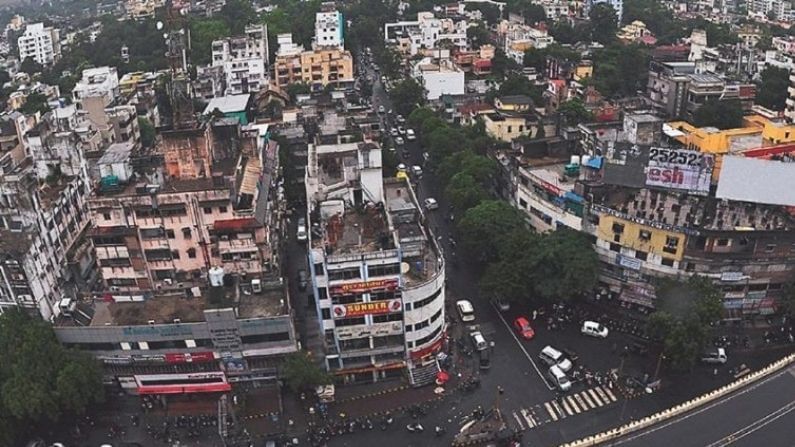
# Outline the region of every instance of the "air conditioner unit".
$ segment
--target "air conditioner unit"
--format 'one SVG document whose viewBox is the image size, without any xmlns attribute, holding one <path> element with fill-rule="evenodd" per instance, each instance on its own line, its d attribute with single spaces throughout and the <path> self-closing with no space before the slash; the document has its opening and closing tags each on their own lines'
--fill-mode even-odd
<svg viewBox="0 0 795 447">
<path fill-rule="evenodd" d="M 180 318 L 175 318 L 174 320 L 173 318 L 173 323 L 178 324 L 182 323 Z"/>
<path fill-rule="evenodd" d="M 155 324 L 155 320 L 148 320 L 148 324 L 150 325 L 154 325 Z"/>
<path fill-rule="evenodd" d="M 110 289 L 112 291 L 118 291 L 121 289 L 117 286 L 111 286 Z"/>
<path fill-rule="evenodd" d="M 170 278 L 166 278 L 163 280 L 164 284 L 168 285 L 172 285 L 173 284 L 173 280 Z"/>
<path fill-rule="evenodd" d="M 220 238 L 221 241 L 229 241 L 229 236 L 227 235 L 221 235 Z"/>
</svg>

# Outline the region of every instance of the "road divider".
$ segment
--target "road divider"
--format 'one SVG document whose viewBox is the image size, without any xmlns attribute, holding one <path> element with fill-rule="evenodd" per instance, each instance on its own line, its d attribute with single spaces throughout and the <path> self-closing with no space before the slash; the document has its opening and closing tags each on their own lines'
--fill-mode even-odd
<svg viewBox="0 0 795 447">
<path fill-rule="evenodd" d="M 555 389 L 546 379 L 544 375 L 538 367 L 532 357 L 527 351 L 514 331 L 493 302 L 492 305 L 497 313 L 499 318 L 506 328 L 518 345 L 537 373 L 538 375 L 550 391 Z"/>
<path fill-rule="evenodd" d="M 560 447 L 584 447 L 600 445 L 660 423 L 696 409 L 753 383 L 787 367 L 795 361 L 795 354 L 791 354 L 755 372 L 749 374 L 729 384 L 709 392 L 703 395 L 636 421 L 593 435 L 569 443 L 561 444 Z"/>
</svg>

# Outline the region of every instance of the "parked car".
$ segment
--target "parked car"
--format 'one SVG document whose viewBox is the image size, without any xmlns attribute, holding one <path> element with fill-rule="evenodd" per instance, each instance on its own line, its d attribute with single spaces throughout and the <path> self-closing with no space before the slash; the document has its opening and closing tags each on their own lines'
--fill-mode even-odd
<svg viewBox="0 0 795 447">
<path fill-rule="evenodd" d="M 724 364 L 727 360 L 727 356 L 724 348 L 717 348 L 717 349 L 709 351 L 703 354 L 700 360 L 705 363 L 716 364 Z"/>
<path fill-rule="evenodd" d="M 413 129 L 407 129 L 406 132 L 406 136 L 408 141 L 413 141 L 416 139 L 416 135 Z"/>
<path fill-rule="evenodd" d="M 308 237 L 305 218 L 302 217 L 298 219 L 296 235 L 296 239 L 301 242 L 306 241 Z"/>
<path fill-rule="evenodd" d="M 514 319 L 514 327 L 518 334 L 524 339 L 529 340 L 533 338 L 535 334 L 527 318 L 521 316 Z"/>
<path fill-rule="evenodd" d="M 539 358 L 543 361 L 549 366 L 553 366 L 557 365 L 563 372 L 567 372 L 572 368 L 573 364 L 569 359 L 565 357 L 563 353 L 549 345 L 545 346 L 539 354 Z"/>
<path fill-rule="evenodd" d="M 397 115 L 396 120 L 399 124 L 404 124 L 405 122 L 405 118 L 401 115 Z"/>
<path fill-rule="evenodd" d="M 425 208 L 430 211 L 431 210 L 439 209 L 438 208 L 439 206 L 437 201 L 433 198 L 426 198 L 423 203 Z"/>
<path fill-rule="evenodd" d="M 484 370 L 490 369 L 491 363 L 491 350 L 488 349 L 478 350 L 479 360 L 479 369 Z"/>
<path fill-rule="evenodd" d="M 581 333 L 587 335 L 599 338 L 606 338 L 609 332 L 607 328 L 599 323 L 594 321 L 584 321 L 581 329 Z"/>
<path fill-rule="evenodd" d="M 467 322 L 474 321 L 475 319 L 474 309 L 471 303 L 467 300 L 460 300 L 456 302 L 456 307 L 460 317 L 463 322 Z"/>
<path fill-rule="evenodd" d="M 411 168 L 411 172 L 413 176 L 417 179 L 421 178 L 423 174 L 423 171 L 421 167 L 417 165 L 413 165 Z"/>
<path fill-rule="evenodd" d="M 396 145 L 400 146 L 404 145 L 404 139 L 401 137 L 399 136 L 394 139 Z"/>
<path fill-rule="evenodd" d="M 569 379 L 563 370 L 557 365 L 552 365 L 548 371 L 547 376 L 555 387 L 561 391 L 565 392 L 571 389 L 571 383 Z"/>
<path fill-rule="evenodd" d="M 398 133 L 401 135 L 405 135 L 406 132 L 404 127 L 402 126 L 398 126 Z"/>
<path fill-rule="evenodd" d="M 382 104 L 380 107 L 379 105 L 378 112 L 380 114 L 384 114 L 386 111 L 385 107 Z"/>
<path fill-rule="evenodd" d="M 306 290 L 307 286 L 307 274 L 306 270 L 300 269 L 302 270 L 299 270 L 297 275 L 298 281 L 298 285 L 300 290 Z"/>
<path fill-rule="evenodd" d="M 488 344 L 485 339 L 485 338 L 480 331 L 474 331 L 470 333 L 470 338 L 475 349 L 475 350 L 480 351 L 486 350 L 488 348 Z"/>
<path fill-rule="evenodd" d="M 510 310 L 510 302 L 504 298 L 502 297 L 493 297 L 491 301 L 494 307 L 498 309 L 498 310 L 502 312 L 506 312 Z"/>
<path fill-rule="evenodd" d="M 390 135 L 394 138 L 399 136 L 399 134 L 397 128 L 391 128 L 390 131 Z"/>
</svg>

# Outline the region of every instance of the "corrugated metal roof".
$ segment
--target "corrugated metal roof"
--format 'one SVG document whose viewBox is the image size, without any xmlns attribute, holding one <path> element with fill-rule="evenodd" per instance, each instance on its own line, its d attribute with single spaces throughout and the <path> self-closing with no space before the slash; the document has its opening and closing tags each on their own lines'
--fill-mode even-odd
<svg viewBox="0 0 795 447">
<path fill-rule="evenodd" d="M 776 205 L 795 206 L 795 163 L 740 157 L 725 156 L 723 160 L 716 194 L 717 198 L 747 202 Z"/>
</svg>

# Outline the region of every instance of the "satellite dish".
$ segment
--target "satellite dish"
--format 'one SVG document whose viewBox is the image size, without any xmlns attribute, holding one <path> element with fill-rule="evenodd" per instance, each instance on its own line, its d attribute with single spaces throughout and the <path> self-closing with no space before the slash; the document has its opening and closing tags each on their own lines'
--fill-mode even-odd
<svg viewBox="0 0 795 447">
<path fill-rule="evenodd" d="M 162 21 L 158 21 L 156 24 L 157 31 L 158 30 L 162 30 L 164 26 L 163 22 Z"/>
<path fill-rule="evenodd" d="M 407 274 L 410 270 L 410 264 L 406 262 L 401 262 L 401 274 Z"/>
</svg>

